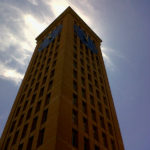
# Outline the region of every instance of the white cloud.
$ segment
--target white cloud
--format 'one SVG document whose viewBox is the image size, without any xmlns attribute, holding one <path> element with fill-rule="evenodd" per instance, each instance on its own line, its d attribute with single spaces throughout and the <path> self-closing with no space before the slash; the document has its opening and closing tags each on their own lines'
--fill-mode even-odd
<svg viewBox="0 0 150 150">
<path fill-rule="evenodd" d="M 38 5 L 38 4 L 37 0 L 26 0 L 29 2 L 34 5 Z"/>
<path fill-rule="evenodd" d="M 0 9 L 0 13 L 7 9 L 11 10 L 6 12 L 9 13 L 5 16 L 3 12 L 2 15 L 3 13 L 2 19 L 4 20 L 4 24 L 0 23 L 1 32 L 0 33 L 0 54 L 2 59 L 0 63 L 0 78 L 13 81 L 17 84 L 22 80 L 23 76 L 24 75 L 16 70 L 22 69 L 21 70 L 23 71 L 26 67 L 26 61 L 31 55 L 35 47 L 36 43 L 35 39 L 39 34 L 43 30 L 48 26 L 45 22 L 42 22 L 33 16 L 35 14 L 28 13 L 24 13 L 24 11 L 19 8 L 14 6 L 11 6 L 8 4 L 3 5 L 3 6 L 4 10 Z M 16 15 L 17 13 L 17 18 L 15 17 Z M 6 16 L 8 15 L 9 17 Z M 8 18 L 10 17 L 11 19 Z"/>
<path fill-rule="evenodd" d="M 0 78 L 8 80 L 12 80 L 13 81 L 17 84 L 20 83 L 20 82 L 23 78 L 24 75 L 20 73 L 15 69 L 10 68 L 5 65 L 1 64 L 0 65 L 0 69 L 1 67 L 0 72 Z"/>
<path fill-rule="evenodd" d="M 40 33 L 48 26 L 45 22 L 41 22 L 35 18 L 32 14 L 25 14 L 21 17 L 24 19 L 24 26 L 23 30 L 25 41 L 25 42 L 22 41 L 23 46 L 27 45 L 30 47 L 27 49 L 30 49 L 30 51 L 33 51 L 34 48 L 36 43 L 35 39 L 39 34 Z"/>
<path fill-rule="evenodd" d="M 91 24 L 91 21 L 89 16 L 88 17 L 86 12 L 85 14 L 84 11 L 75 5 L 73 4 L 74 3 L 68 0 L 62 0 L 64 1 L 60 0 L 52 0 L 50 1 L 45 1 L 47 2 L 43 1 L 49 5 L 51 7 L 52 11 L 53 12 L 55 17 L 57 17 L 69 6 L 71 6 L 87 24 Z M 83 3 L 85 2 L 81 3 L 84 7 L 88 7 L 88 8 L 90 7 L 91 8 L 89 4 L 87 3 Z M 92 9 L 88 9 L 89 13 L 90 12 L 89 14 L 91 13 Z"/>
<path fill-rule="evenodd" d="M 109 55 L 111 51 L 109 48 L 101 47 L 103 57 L 105 62 L 108 67 L 108 69 L 112 70 L 110 71 L 115 71 L 117 69 L 110 56 Z"/>
</svg>

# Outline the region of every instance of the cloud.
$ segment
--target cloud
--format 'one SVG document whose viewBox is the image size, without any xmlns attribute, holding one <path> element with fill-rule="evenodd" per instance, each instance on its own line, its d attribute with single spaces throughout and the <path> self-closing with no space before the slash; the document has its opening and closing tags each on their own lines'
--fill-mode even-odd
<svg viewBox="0 0 150 150">
<path fill-rule="evenodd" d="M 117 67 L 113 61 L 114 56 L 111 55 L 116 55 L 116 54 L 115 50 L 113 50 L 109 48 L 103 47 L 104 46 L 101 47 L 103 58 L 104 58 L 104 62 L 106 63 L 107 68 L 111 71 L 116 71 L 117 69 Z"/>
<path fill-rule="evenodd" d="M 32 53 L 36 44 L 36 43 L 35 39 L 37 35 L 45 29 L 48 24 L 42 20 L 40 21 L 38 17 L 37 17 L 32 13 L 28 11 L 26 12 L 22 9 L 16 6 L 14 0 L 14 5 L 12 5 L 8 3 L 4 3 L 0 2 L 0 14 L 1 12 L 0 21 L 0 29 L 1 27 L 0 37 L 0 78 L 7 80 L 14 81 L 15 84 L 17 84 L 22 80 L 23 76 L 24 73 Z"/>
<path fill-rule="evenodd" d="M 0 78 L 8 80 L 11 80 L 17 84 L 20 83 L 20 82 L 23 78 L 24 75 L 20 73 L 15 69 L 10 68 L 5 66 L 6 65 L 0 64 Z"/>
<path fill-rule="evenodd" d="M 34 5 L 38 5 L 38 1 L 36 0 L 27 0 L 28 2 Z"/>
</svg>

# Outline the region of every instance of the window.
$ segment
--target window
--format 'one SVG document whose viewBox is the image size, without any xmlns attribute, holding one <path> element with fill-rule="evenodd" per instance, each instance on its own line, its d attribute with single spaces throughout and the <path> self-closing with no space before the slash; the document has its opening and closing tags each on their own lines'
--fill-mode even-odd
<svg viewBox="0 0 150 150">
<path fill-rule="evenodd" d="M 18 107 L 16 112 L 15 117 L 19 114 L 20 108 L 21 107 Z"/>
<path fill-rule="evenodd" d="M 74 68 L 77 68 L 77 62 L 75 61 L 73 61 Z"/>
<path fill-rule="evenodd" d="M 7 142 L 6 142 L 4 150 L 7 150 L 9 146 L 10 140 L 10 136 L 7 140 Z"/>
<path fill-rule="evenodd" d="M 83 45 L 81 41 L 80 42 L 80 49 L 83 49 Z M 81 56 L 83 56 L 83 53 L 80 51 Z"/>
<path fill-rule="evenodd" d="M 16 132 L 13 139 L 12 145 L 16 144 L 17 139 L 18 137 L 19 131 L 16 131 Z"/>
<path fill-rule="evenodd" d="M 97 75 L 95 71 L 93 71 L 94 77 L 97 77 Z"/>
<path fill-rule="evenodd" d="M 88 75 L 88 80 L 91 81 L 92 81 L 91 75 L 89 73 Z"/>
<path fill-rule="evenodd" d="M 77 149 L 78 145 L 78 132 L 77 131 L 73 129 L 72 132 L 72 143 L 73 147 L 76 147 Z"/>
<path fill-rule="evenodd" d="M 46 58 L 46 56 L 44 56 L 42 62 L 45 62 Z"/>
<path fill-rule="evenodd" d="M 92 92 L 93 92 L 93 89 L 91 84 L 89 84 L 89 91 Z"/>
<path fill-rule="evenodd" d="M 100 78 L 100 82 L 103 83 L 103 80 L 101 76 Z"/>
<path fill-rule="evenodd" d="M 38 147 L 43 144 L 44 134 L 45 129 L 44 128 L 40 130 L 39 133 L 37 143 L 37 147 Z"/>
<path fill-rule="evenodd" d="M 23 121 L 24 115 L 25 114 L 22 114 L 19 120 L 17 127 L 19 127 Z"/>
<path fill-rule="evenodd" d="M 50 63 L 51 59 L 52 58 L 48 58 L 47 63 L 48 65 Z"/>
<path fill-rule="evenodd" d="M 42 72 L 40 72 L 37 79 L 39 80 L 41 78 Z"/>
<path fill-rule="evenodd" d="M 100 150 L 98 146 L 96 145 L 95 144 L 95 149 L 93 150 Z"/>
<path fill-rule="evenodd" d="M 23 112 L 26 108 L 28 103 L 28 100 L 26 100 L 23 107 Z"/>
<path fill-rule="evenodd" d="M 49 69 L 49 66 L 47 66 L 45 70 L 45 74 L 47 74 Z"/>
<path fill-rule="evenodd" d="M 84 77 L 81 77 L 82 86 L 83 84 L 85 87 L 85 81 Z"/>
<path fill-rule="evenodd" d="M 103 98 L 105 105 L 108 105 L 107 100 L 107 99 L 104 95 Z"/>
<path fill-rule="evenodd" d="M 51 78 L 54 76 L 55 70 L 54 68 L 51 72 L 50 77 Z"/>
<path fill-rule="evenodd" d="M 89 51 L 87 46 L 85 46 L 86 50 L 86 55 L 90 56 L 89 55 Z"/>
<path fill-rule="evenodd" d="M 102 135 L 103 141 L 105 147 L 108 147 L 107 138 L 105 133 L 103 131 Z"/>
<path fill-rule="evenodd" d="M 78 39 L 74 38 L 74 43 L 77 44 L 77 40 Z"/>
<path fill-rule="evenodd" d="M 77 50 L 77 48 L 75 44 L 74 46 L 74 50 Z"/>
<path fill-rule="evenodd" d="M 72 119 L 73 123 L 77 125 L 78 123 L 78 116 L 77 111 L 73 110 L 72 113 Z"/>
<path fill-rule="evenodd" d="M 91 110 L 92 120 L 95 121 L 96 121 L 96 114 L 94 110 L 92 108 Z"/>
<path fill-rule="evenodd" d="M 116 150 L 116 148 L 114 140 L 111 139 L 111 142 L 112 150 Z"/>
<path fill-rule="evenodd" d="M 55 60 L 56 58 L 58 54 L 59 53 L 55 52 L 54 57 Z M 59 45 L 57 45 L 56 49 L 58 49 Z"/>
<path fill-rule="evenodd" d="M 85 98 L 86 98 L 86 92 L 84 88 L 82 88 L 82 97 Z"/>
<path fill-rule="evenodd" d="M 27 150 L 31 150 L 32 149 L 33 137 L 33 136 L 29 138 L 27 146 Z"/>
<path fill-rule="evenodd" d="M 27 120 L 30 118 L 32 110 L 32 109 L 31 107 L 28 111 L 26 119 Z"/>
<path fill-rule="evenodd" d="M 48 88 L 49 91 L 52 87 L 53 83 L 52 79 L 49 83 Z"/>
<path fill-rule="evenodd" d="M 84 63 L 83 59 L 80 59 L 81 65 L 84 65 Z"/>
<path fill-rule="evenodd" d="M 41 71 L 44 67 L 44 64 L 42 64 L 40 68 Z"/>
<path fill-rule="evenodd" d="M 104 86 L 101 86 L 101 89 L 104 94 L 105 92 Z"/>
<path fill-rule="evenodd" d="M 91 71 L 90 67 L 91 66 L 87 65 L 87 70 L 90 71 Z"/>
<path fill-rule="evenodd" d="M 94 98 L 91 94 L 90 97 L 90 101 L 91 105 L 95 106 L 94 102 Z"/>
<path fill-rule="evenodd" d="M 31 104 L 33 104 L 35 100 L 36 96 L 36 95 L 35 93 L 32 97 L 31 102 Z"/>
<path fill-rule="evenodd" d="M 84 76 L 85 72 L 84 69 L 85 68 L 81 67 L 81 72 Z"/>
<path fill-rule="evenodd" d="M 31 74 L 30 74 L 27 80 L 28 82 L 31 78 Z"/>
<path fill-rule="evenodd" d="M 48 109 L 44 110 L 42 117 L 42 119 L 41 123 L 44 124 L 42 123 L 46 122 L 48 113 Z"/>
<path fill-rule="evenodd" d="M 47 77 L 46 75 L 43 79 L 42 84 L 45 84 Z"/>
<path fill-rule="evenodd" d="M 55 67 L 56 63 L 56 60 L 55 60 L 52 65 L 52 67 Z"/>
<path fill-rule="evenodd" d="M 25 95 L 25 94 L 21 97 L 20 101 L 20 105 L 24 99 Z"/>
<path fill-rule="evenodd" d="M 18 146 L 18 150 L 22 150 L 23 148 L 23 144 L 21 144 Z"/>
<path fill-rule="evenodd" d="M 97 80 L 95 80 L 95 85 L 98 89 L 98 86 L 99 88 Z"/>
<path fill-rule="evenodd" d="M 49 104 L 51 95 L 51 93 L 50 93 L 48 94 L 47 95 L 45 101 L 45 106 Z"/>
<path fill-rule="evenodd" d="M 74 106 L 78 106 L 78 98 L 76 94 L 73 94 L 73 104 Z"/>
<path fill-rule="evenodd" d="M 31 83 L 31 87 L 32 86 L 35 80 L 36 79 L 32 79 Z"/>
<path fill-rule="evenodd" d="M 96 90 L 97 99 L 98 98 L 100 98 L 100 94 L 98 90 Z"/>
<path fill-rule="evenodd" d="M 13 121 L 13 122 L 10 129 L 10 133 L 13 132 L 13 131 L 15 127 L 16 121 Z"/>
<path fill-rule="evenodd" d="M 94 139 L 98 140 L 98 131 L 96 126 L 93 126 L 93 135 Z"/>
<path fill-rule="evenodd" d="M 107 109 L 105 109 L 106 115 L 109 120 L 110 118 L 109 110 Z"/>
<path fill-rule="evenodd" d="M 49 55 L 51 58 L 52 54 L 52 51 L 50 51 Z M 49 62 L 51 60 L 50 58 Z"/>
<path fill-rule="evenodd" d="M 73 88 L 76 92 L 77 90 L 77 82 L 75 81 L 73 81 Z"/>
<path fill-rule="evenodd" d="M 35 113 L 39 111 L 40 110 L 41 102 L 42 101 L 38 101 L 38 102 L 36 106 Z"/>
<path fill-rule="evenodd" d="M 75 53 L 74 52 L 73 56 L 76 60 L 77 58 L 77 54 Z"/>
<path fill-rule="evenodd" d="M 24 89 L 24 91 L 26 91 L 28 87 L 28 84 L 27 84 Z"/>
<path fill-rule="evenodd" d="M 40 64 L 40 62 L 38 62 L 36 68 L 38 68 Z"/>
<path fill-rule="evenodd" d="M 44 86 L 40 91 L 39 97 L 43 96 L 44 90 Z"/>
<path fill-rule="evenodd" d="M 76 80 L 77 78 L 77 71 L 75 70 L 73 70 L 73 76 Z"/>
<path fill-rule="evenodd" d="M 89 150 L 90 149 L 89 146 L 89 140 L 88 139 L 84 137 L 84 150 Z"/>
<path fill-rule="evenodd" d="M 27 132 L 28 126 L 28 124 L 24 125 L 24 127 L 22 133 L 21 138 L 24 138 Z"/>
<path fill-rule="evenodd" d="M 99 101 L 98 103 L 98 108 L 99 112 L 103 113 L 102 105 Z"/>
<path fill-rule="evenodd" d="M 85 102 L 82 102 L 82 109 L 85 114 L 87 113 L 87 106 Z"/>
<path fill-rule="evenodd" d="M 37 124 L 38 117 L 35 117 L 33 120 L 31 128 L 31 132 L 36 128 L 36 124 Z"/>
<path fill-rule="evenodd" d="M 27 96 L 28 98 L 30 96 L 32 89 L 29 89 Z"/>
<path fill-rule="evenodd" d="M 93 64 L 93 68 L 96 69 L 96 66 L 94 62 Z"/>
<path fill-rule="evenodd" d="M 108 123 L 108 129 L 110 134 L 113 135 L 113 132 L 111 123 Z"/>
<path fill-rule="evenodd" d="M 86 58 L 88 65 L 90 62 L 89 63 L 89 58 L 87 56 Z M 86 53 L 87 55 L 87 50 Z"/>
<path fill-rule="evenodd" d="M 104 117 L 100 116 L 100 121 L 101 127 L 105 129 L 105 126 Z"/>
<path fill-rule="evenodd" d="M 87 134 L 88 132 L 88 122 L 86 118 L 84 116 L 83 118 L 83 124 L 84 130 Z"/>
</svg>

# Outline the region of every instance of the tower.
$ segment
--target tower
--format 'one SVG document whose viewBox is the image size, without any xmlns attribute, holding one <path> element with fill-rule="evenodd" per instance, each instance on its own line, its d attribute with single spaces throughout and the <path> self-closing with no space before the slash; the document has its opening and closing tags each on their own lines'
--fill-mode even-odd
<svg viewBox="0 0 150 150">
<path fill-rule="evenodd" d="M 105 69 L 103 60 L 100 48 L 101 40 L 86 24 L 69 6 L 60 16 L 37 37 L 37 45 L 34 52 L 18 93 L 8 119 L 1 138 L 1 150 L 33 150 L 37 149 L 42 150 L 90 150 L 124 150 L 121 136 L 116 114 Z"/>
</svg>

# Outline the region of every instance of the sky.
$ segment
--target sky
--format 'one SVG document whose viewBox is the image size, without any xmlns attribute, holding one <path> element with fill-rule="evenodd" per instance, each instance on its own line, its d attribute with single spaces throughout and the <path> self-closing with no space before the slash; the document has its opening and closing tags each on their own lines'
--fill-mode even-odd
<svg viewBox="0 0 150 150">
<path fill-rule="evenodd" d="M 1 135 L 8 116 L 25 72 L 30 60 L 36 44 L 35 38 L 59 15 L 70 5 L 79 15 L 103 41 L 101 47 L 112 94 L 114 101 L 124 144 L 126 150 L 150 150 L 150 108 L 149 110 L 150 102 L 150 33 L 150 0 L 70 0 L 4 0 L 0 0 L 0 78 L 0 135 Z"/>
</svg>

